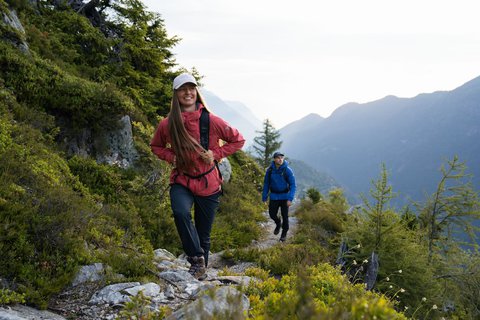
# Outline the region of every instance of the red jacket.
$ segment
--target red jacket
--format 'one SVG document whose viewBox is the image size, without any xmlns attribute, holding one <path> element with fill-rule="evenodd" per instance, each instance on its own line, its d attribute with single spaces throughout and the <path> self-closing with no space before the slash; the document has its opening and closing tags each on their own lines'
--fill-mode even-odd
<svg viewBox="0 0 480 320">
<path fill-rule="evenodd" d="M 190 178 L 209 171 L 214 164 L 208 164 L 203 161 L 199 154 L 194 153 L 192 156 L 195 166 L 187 172 L 179 172 L 175 167 L 172 171 L 170 177 L 170 184 L 177 183 L 187 187 L 196 195 L 203 196 L 208 196 L 220 191 L 222 180 L 217 168 L 200 178 Z M 232 127 L 222 119 L 210 113 L 209 149 L 213 152 L 214 159 L 217 161 L 232 154 L 243 147 L 245 140 L 238 130 Z M 171 147 L 171 139 L 168 127 L 168 116 L 160 122 L 152 139 L 150 145 L 153 153 L 161 159 L 173 164 L 175 157 L 174 151 Z M 199 142 L 200 140 L 200 133 L 199 122 L 201 110 L 205 107 L 201 104 L 197 111 L 189 112 L 182 112 L 182 116 L 185 128 L 190 135 Z M 220 139 L 226 142 L 221 147 L 219 143 Z"/>
</svg>

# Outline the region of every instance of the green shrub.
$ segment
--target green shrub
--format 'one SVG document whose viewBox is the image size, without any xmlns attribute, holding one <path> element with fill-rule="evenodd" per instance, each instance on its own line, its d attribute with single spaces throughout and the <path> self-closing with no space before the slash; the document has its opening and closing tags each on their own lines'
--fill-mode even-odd
<svg viewBox="0 0 480 320">
<path fill-rule="evenodd" d="M 230 182 L 223 184 L 223 195 L 220 200 L 220 205 L 218 213 L 216 217 L 212 231 L 212 250 L 217 251 L 248 246 L 254 240 L 259 238 L 261 234 L 260 222 L 266 220 L 262 214 L 263 207 L 258 189 L 258 178 L 255 174 L 259 169 L 257 164 L 243 152 L 240 151 L 229 157 L 232 168 L 232 176 Z"/>
<path fill-rule="evenodd" d="M 0 46 L 0 64 L 2 68 L 0 74 L 4 80 L 5 86 L 14 91 L 19 102 L 28 105 L 35 110 L 47 111 L 51 114 L 62 116 L 70 122 L 73 130 L 92 126 L 94 130 L 99 131 L 115 127 L 119 116 L 132 110 L 133 106 L 129 100 L 112 85 L 95 83 L 67 73 L 58 67 L 38 58 L 20 55 L 15 49 L 3 43 Z"/>
<path fill-rule="evenodd" d="M 321 199 L 322 198 L 321 194 L 317 189 L 313 188 L 309 188 L 306 193 L 308 197 L 313 203 L 314 204 L 318 203 Z"/>
<path fill-rule="evenodd" d="M 4 305 L 20 303 L 25 303 L 25 294 L 20 294 L 14 291 L 12 291 L 8 289 L 0 289 L 0 306 Z"/>
<path fill-rule="evenodd" d="M 245 290 L 250 299 L 251 307 L 249 318 L 254 319 L 388 319 L 407 319 L 404 315 L 395 311 L 391 302 L 383 296 L 370 292 L 366 292 L 362 285 L 352 285 L 345 276 L 341 275 L 340 271 L 327 264 L 307 267 L 302 272 L 289 274 L 280 279 L 270 278 L 262 282 L 252 281 Z"/>
</svg>

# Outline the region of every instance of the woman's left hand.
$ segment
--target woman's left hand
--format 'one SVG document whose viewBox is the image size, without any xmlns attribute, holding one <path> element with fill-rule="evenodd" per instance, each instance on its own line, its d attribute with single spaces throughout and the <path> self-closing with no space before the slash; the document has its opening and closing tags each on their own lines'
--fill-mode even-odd
<svg viewBox="0 0 480 320">
<path fill-rule="evenodd" d="M 203 161 L 208 164 L 212 164 L 214 160 L 213 152 L 211 150 L 207 150 L 200 153 L 200 155 Z"/>
</svg>

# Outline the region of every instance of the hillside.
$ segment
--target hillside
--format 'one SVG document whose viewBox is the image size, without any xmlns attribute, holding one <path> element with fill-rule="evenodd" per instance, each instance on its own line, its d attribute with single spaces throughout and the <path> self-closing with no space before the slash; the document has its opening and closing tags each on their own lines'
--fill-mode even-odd
<svg viewBox="0 0 480 320">
<path fill-rule="evenodd" d="M 45 308 L 53 294 L 57 293 L 69 283 L 77 270 L 84 264 L 101 263 L 109 266 L 109 270 L 132 280 L 150 276 L 153 265 L 153 249 L 162 248 L 178 255 L 182 252 L 172 215 L 168 195 L 170 166 L 153 155 L 148 145 L 158 121 L 167 115 L 172 94 L 172 80 L 183 69 L 176 64 L 171 50 L 178 41 L 177 37 L 168 37 L 162 20 L 158 14 L 145 11 L 141 3 L 136 1 L 93 2 L 71 1 L 69 6 L 60 1 L 50 5 L 0 0 L 0 173 L 0 229 L 0 270 L 0 304 L 25 300 L 28 304 Z M 212 250 L 217 251 L 248 244 L 260 236 L 256 223 L 263 220 L 256 176 L 260 175 L 258 166 L 243 151 L 230 157 L 231 170 L 212 236 L 223 241 L 212 242 Z M 21 296 L 12 300 L 5 290 L 18 291 Z"/>
<path fill-rule="evenodd" d="M 171 208 L 169 193 L 171 166 L 153 155 L 148 144 L 159 121 L 168 115 L 173 92 L 172 79 L 186 69 L 176 63 L 172 50 L 179 40 L 176 36 L 170 37 L 160 14 L 146 11 L 140 0 L 89 1 L 0 1 L 0 318 L 33 318 L 94 320 L 99 319 L 179 319 L 189 318 L 248 319 L 384 319 L 429 318 L 476 319 L 480 316 L 478 296 L 480 277 L 478 256 L 462 250 L 449 231 L 473 231 L 470 222 L 480 216 L 478 195 L 462 184 L 455 189 L 440 189 L 438 196 L 418 205 L 419 218 L 407 211 L 397 212 L 388 205 L 390 193 L 385 172 L 377 184 L 378 201 L 351 209 L 342 190 L 331 190 L 327 195 L 299 201 L 292 210 L 292 227 L 286 242 L 277 241 L 260 194 L 264 172 L 247 153 L 239 151 L 220 162 L 225 180 L 211 235 L 211 259 L 205 281 L 196 280 L 187 270 L 190 264 L 182 249 Z M 298 160 L 292 160 L 298 177 L 326 192 L 337 185 L 337 181 Z M 317 129 L 315 115 L 308 119 L 309 130 Z M 229 102 L 234 110 L 249 114 L 240 104 Z M 323 158 L 307 158 L 311 165 Z M 271 246 L 261 245 L 272 239 Z M 322 178 L 325 184 L 314 184 Z M 455 215 L 444 217 L 445 212 Z"/>
<path fill-rule="evenodd" d="M 436 92 L 428 94 L 421 94 L 413 98 L 399 98 L 391 96 L 365 104 L 349 103 L 340 107 L 327 119 L 317 119 L 313 126 L 310 119 L 305 120 L 305 128 L 292 133 L 281 131 L 285 141 L 284 148 L 292 157 L 304 160 L 318 170 L 324 171 L 336 179 L 340 184 L 356 194 L 369 192 L 371 178 L 377 176 L 383 162 L 391 173 L 391 181 L 395 191 L 400 192 L 399 204 L 404 203 L 409 198 L 419 200 L 425 192 L 431 192 L 440 174 L 439 170 L 442 163 L 456 155 L 470 167 L 468 171 L 474 175 L 472 182 L 478 190 L 480 186 L 480 143 L 480 76 L 450 92 Z M 301 119 L 295 127 L 302 128 L 303 124 Z"/>
</svg>

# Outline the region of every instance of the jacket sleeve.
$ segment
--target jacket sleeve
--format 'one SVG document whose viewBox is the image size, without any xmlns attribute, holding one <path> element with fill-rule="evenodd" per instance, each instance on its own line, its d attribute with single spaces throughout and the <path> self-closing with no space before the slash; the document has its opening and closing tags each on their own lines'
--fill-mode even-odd
<svg viewBox="0 0 480 320">
<path fill-rule="evenodd" d="M 263 202 L 267 201 L 270 187 L 270 182 L 268 178 L 268 170 L 269 170 L 268 168 L 265 174 L 263 186 L 262 198 L 262 202 Z"/>
<path fill-rule="evenodd" d="M 213 152 L 214 158 L 217 161 L 234 153 L 242 148 L 245 142 L 245 140 L 241 133 L 235 128 L 231 127 L 227 122 L 217 116 L 211 115 L 218 137 L 226 143 L 221 146 L 216 145 L 210 150 Z"/>
<path fill-rule="evenodd" d="M 293 201 L 295 195 L 296 189 L 296 184 L 295 177 L 293 171 L 289 166 L 287 169 L 287 175 L 288 181 L 290 188 L 290 190 L 288 194 L 288 199 L 289 201 Z"/>
<path fill-rule="evenodd" d="M 167 121 L 161 121 L 158 126 L 150 143 L 151 151 L 159 158 L 173 164 L 175 158 L 175 154 L 171 148 L 167 146 Z"/>
</svg>

